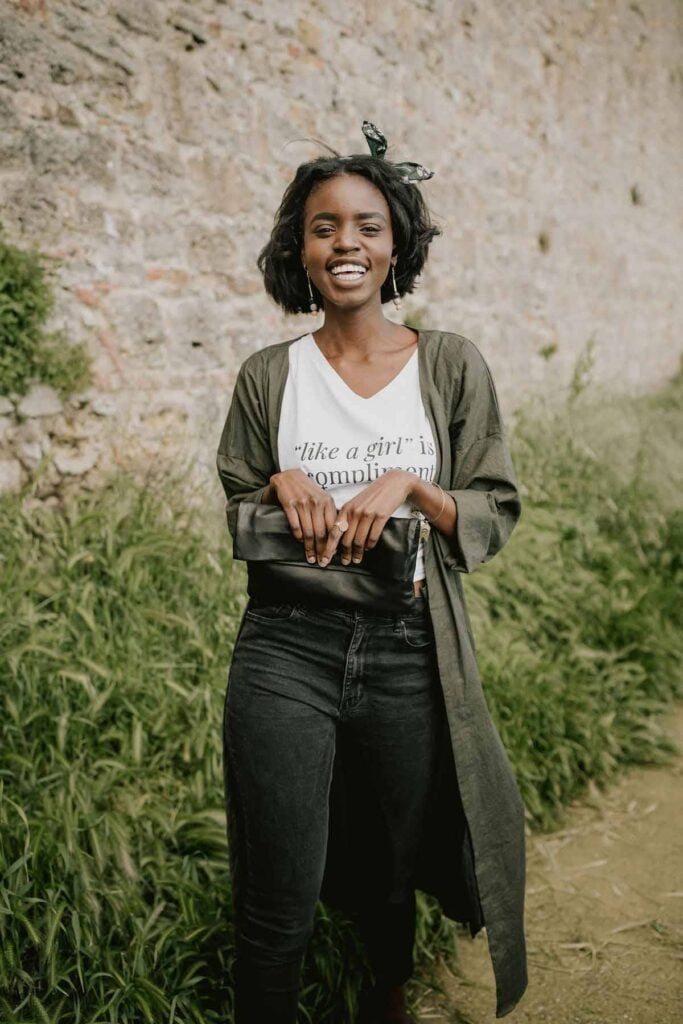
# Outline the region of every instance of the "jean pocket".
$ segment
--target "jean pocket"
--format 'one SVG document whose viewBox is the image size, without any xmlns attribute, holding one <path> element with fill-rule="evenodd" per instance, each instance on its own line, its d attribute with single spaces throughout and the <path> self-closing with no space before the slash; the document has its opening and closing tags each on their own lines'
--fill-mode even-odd
<svg viewBox="0 0 683 1024">
<path fill-rule="evenodd" d="M 434 634 L 431 619 L 427 616 L 421 616 L 418 618 L 407 618 L 401 620 L 401 634 L 403 639 L 408 646 L 412 648 L 426 648 L 431 646 L 434 642 Z"/>
<path fill-rule="evenodd" d="M 284 603 L 264 605 L 253 607 L 248 607 L 246 611 L 246 617 L 254 621 L 262 622 L 285 621 L 293 618 L 297 611 L 297 605 Z"/>
</svg>

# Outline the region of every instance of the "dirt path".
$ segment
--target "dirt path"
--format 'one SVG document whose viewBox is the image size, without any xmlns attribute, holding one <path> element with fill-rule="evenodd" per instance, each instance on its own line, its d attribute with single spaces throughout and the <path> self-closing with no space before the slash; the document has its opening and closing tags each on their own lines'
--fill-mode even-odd
<svg viewBox="0 0 683 1024">
<path fill-rule="evenodd" d="M 669 766 L 631 771 L 605 794 L 591 793 L 588 799 L 570 810 L 562 831 L 530 839 L 528 849 L 527 929 L 530 976 L 529 989 L 516 1010 L 506 1018 L 512 1024 L 681 1024 L 683 1020 L 683 756 Z M 452 1010 L 424 998 L 419 1002 L 420 1021 L 441 1024 L 489 1024 L 494 1018 L 494 987 L 483 933 L 474 940 L 460 939 L 458 976 L 443 967 L 440 976 Z M 683 708 L 670 718 L 670 732 L 683 748 Z"/>
</svg>

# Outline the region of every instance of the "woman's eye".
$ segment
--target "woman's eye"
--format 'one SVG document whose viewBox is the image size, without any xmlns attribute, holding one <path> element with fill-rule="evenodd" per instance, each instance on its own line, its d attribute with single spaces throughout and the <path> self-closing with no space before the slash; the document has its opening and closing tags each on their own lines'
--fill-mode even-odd
<svg viewBox="0 0 683 1024">
<path fill-rule="evenodd" d="M 315 232 L 317 237 L 327 237 L 334 232 L 334 228 L 331 226 L 317 228 Z M 363 225 L 360 230 L 371 235 L 375 235 L 379 233 L 381 229 L 378 225 Z"/>
</svg>

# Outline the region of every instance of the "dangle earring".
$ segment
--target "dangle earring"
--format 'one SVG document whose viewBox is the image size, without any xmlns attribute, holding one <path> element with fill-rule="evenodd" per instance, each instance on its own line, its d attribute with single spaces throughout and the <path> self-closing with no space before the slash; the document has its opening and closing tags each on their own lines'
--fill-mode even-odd
<svg viewBox="0 0 683 1024">
<path fill-rule="evenodd" d="M 308 287 L 309 297 L 309 309 L 311 313 L 318 313 L 318 307 L 316 303 L 313 295 L 311 282 L 307 267 L 305 267 L 306 274 Z"/>
<path fill-rule="evenodd" d="M 392 263 L 391 269 L 393 290 L 394 290 L 393 300 L 393 304 L 396 309 L 400 309 L 402 304 L 400 295 L 397 288 L 396 280 L 395 275 L 394 266 Z"/>
</svg>

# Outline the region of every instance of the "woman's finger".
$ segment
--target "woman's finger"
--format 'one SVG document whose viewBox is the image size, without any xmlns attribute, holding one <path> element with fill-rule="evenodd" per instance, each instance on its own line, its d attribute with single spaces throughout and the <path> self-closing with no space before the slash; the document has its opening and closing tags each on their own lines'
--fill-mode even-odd
<svg viewBox="0 0 683 1024">
<path fill-rule="evenodd" d="M 376 515 L 372 524 L 365 542 L 365 550 L 367 551 L 371 550 L 375 547 L 388 520 L 389 516 L 382 516 Z"/>
<path fill-rule="evenodd" d="M 289 524 L 291 532 L 296 539 L 301 542 L 303 539 L 303 534 L 298 509 L 295 502 L 290 502 L 282 506 Z"/>
<path fill-rule="evenodd" d="M 348 526 L 339 540 L 340 558 L 342 565 L 348 565 L 352 560 L 352 549 L 355 535 L 358 523 L 358 517 L 352 510 L 342 507 L 338 514 Z"/>
<path fill-rule="evenodd" d="M 333 500 L 330 497 L 324 507 L 324 515 L 327 534 L 329 535 L 335 523 L 341 518 L 341 514 L 337 510 Z"/>
<path fill-rule="evenodd" d="M 337 549 L 340 540 L 343 534 L 342 527 L 338 524 L 334 524 L 328 534 L 320 564 L 325 565 L 330 561 Z"/>
<path fill-rule="evenodd" d="M 375 520 L 374 514 L 366 512 L 359 519 L 351 545 L 351 550 L 352 562 L 359 565 L 364 555 L 368 536 Z"/>
<path fill-rule="evenodd" d="M 327 538 L 323 553 L 322 564 L 327 564 L 334 554 L 346 529 L 348 528 L 348 521 L 345 519 L 342 511 L 337 511 L 333 503 L 331 508 L 326 510 L 326 523 L 328 530 Z"/>
<path fill-rule="evenodd" d="M 303 538 L 304 549 L 306 558 L 311 563 L 316 561 L 316 540 L 313 520 L 310 507 L 306 502 L 299 506 L 298 510 Z"/>
<path fill-rule="evenodd" d="M 326 521 L 324 504 L 316 502 L 312 510 L 312 522 L 315 538 L 315 550 L 317 562 L 319 562 L 323 557 L 328 539 L 328 531 Z"/>
</svg>

